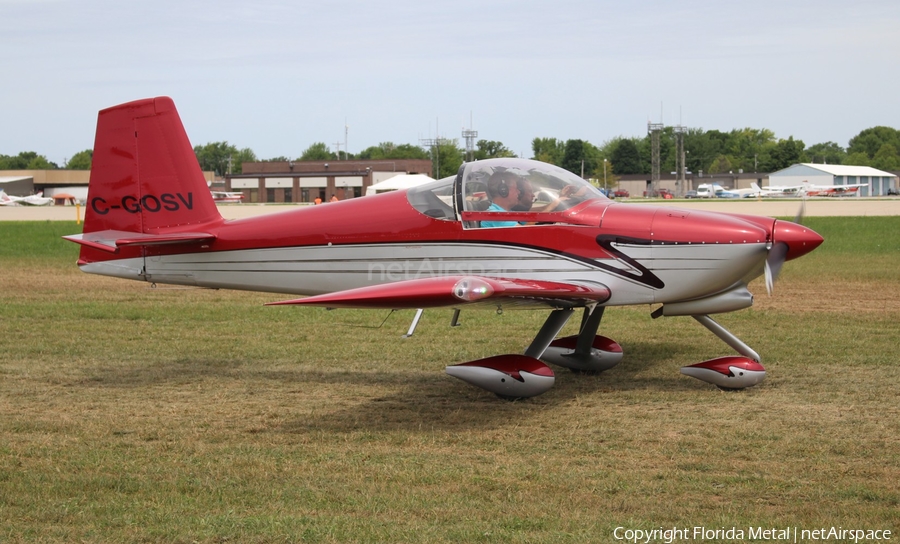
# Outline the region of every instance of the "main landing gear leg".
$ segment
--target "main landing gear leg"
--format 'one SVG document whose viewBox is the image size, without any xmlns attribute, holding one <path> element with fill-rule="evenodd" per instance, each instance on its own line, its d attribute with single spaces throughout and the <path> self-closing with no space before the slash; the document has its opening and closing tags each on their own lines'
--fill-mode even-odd
<svg viewBox="0 0 900 544">
<path fill-rule="evenodd" d="M 526 350 L 524 354 L 529 357 L 540 358 L 556 336 L 563 328 L 575 310 L 569 309 L 558 309 L 552 311 L 531 344 Z"/>
<path fill-rule="evenodd" d="M 623 358 L 622 348 L 614 341 L 606 337 L 597 334 L 605 309 L 602 305 L 591 308 L 585 308 L 579 334 L 554 340 L 542 355 L 543 360 L 581 372 L 600 372 L 616 366 Z"/>
<path fill-rule="evenodd" d="M 682 367 L 680 371 L 684 374 L 715 385 L 721 389 L 728 390 L 737 390 L 755 385 L 763 381 L 766 373 L 764 367 L 760 364 L 761 358 L 755 351 L 742 341 L 707 315 L 693 315 L 692 317 L 731 347 L 743 356 L 731 356 L 714 359 L 693 365 Z"/>
</svg>

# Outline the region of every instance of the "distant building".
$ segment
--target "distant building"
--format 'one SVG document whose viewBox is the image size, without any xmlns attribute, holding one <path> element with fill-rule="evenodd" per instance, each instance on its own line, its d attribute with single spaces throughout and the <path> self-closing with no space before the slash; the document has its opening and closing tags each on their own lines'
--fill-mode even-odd
<svg viewBox="0 0 900 544">
<path fill-rule="evenodd" d="M 658 187 L 671 192 L 677 196 L 682 196 L 685 192 L 698 189 L 699 185 L 717 183 L 727 190 L 749 188 L 754 183 L 760 186 L 767 185 L 767 173 L 743 172 L 743 171 L 712 174 L 701 172 L 695 173 L 687 171 L 683 188 L 678 187 L 678 182 L 675 173 L 665 173 L 661 174 Z M 619 175 L 615 184 L 610 187 L 611 190 L 622 189 L 629 191 L 632 196 L 641 196 L 643 192 L 650 190 L 652 180 L 650 173 L 646 174 L 639 174 Z M 602 178 L 599 183 L 602 187 Z"/>
<path fill-rule="evenodd" d="M 52 170 L 0 170 L 0 188 L 4 188 L 6 193 L 13 196 L 26 196 L 42 192 L 44 197 L 55 197 L 62 194 L 61 202 L 74 199 L 82 202 L 86 202 L 91 170 L 76 170 L 54 169 Z M 212 183 L 214 176 L 214 172 L 202 172 L 208 184 Z"/>
<path fill-rule="evenodd" d="M 244 193 L 244 202 L 276 203 L 313 202 L 317 197 L 327 202 L 334 196 L 341 200 L 363 196 L 369 186 L 402 174 L 430 174 L 432 170 L 432 161 L 420 159 L 403 159 L 399 160 L 353 160 L 248 162 L 242 164 L 242 174 L 227 175 L 225 181 L 225 191 L 240 191 Z"/>
<path fill-rule="evenodd" d="M 815 185 L 826 186 L 839 186 L 844 185 L 867 184 L 859 192 L 859 196 L 878 196 L 887 195 L 890 189 L 897 190 L 898 177 L 892 173 L 865 166 L 832 165 L 807 163 L 800 163 L 769 174 L 769 186 L 797 186 L 805 182 Z"/>
<path fill-rule="evenodd" d="M 79 200 L 84 201 L 87 196 L 87 190 L 90 172 L 85 170 L 75 170 L 55 169 L 53 170 L 0 170 L 0 179 L 15 179 L 20 180 L 7 186 L 5 190 L 9 195 L 18 196 L 27 196 L 33 194 L 42 193 L 46 197 L 51 197 L 58 192 L 73 195 Z"/>
<path fill-rule="evenodd" d="M 33 176 L 9 175 L 0 175 L 0 190 L 3 190 L 7 195 L 14 196 L 19 196 L 23 197 L 35 194 Z M 5 173 L 5 171 L 0 171 L 0 173 Z"/>
</svg>

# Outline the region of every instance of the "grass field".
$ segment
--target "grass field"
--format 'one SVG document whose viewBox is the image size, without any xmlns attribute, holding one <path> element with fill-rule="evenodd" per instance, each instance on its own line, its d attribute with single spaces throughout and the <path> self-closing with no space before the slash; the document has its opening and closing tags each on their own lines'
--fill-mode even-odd
<svg viewBox="0 0 900 544">
<path fill-rule="evenodd" d="M 811 218 L 806 222 L 827 240 L 816 252 L 786 265 L 772 298 L 758 280 L 750 287 L 758 296 L 753 308 L 716 318 L 761 354 L 769 376 L 761 386 L 730 394 L 678 373 L 679 367 L 733 352 L 689 317 L 650 319 L 651 307 L 610 308 L 600 331 L 622 343 L 627 356 L 621 366 L 595 377 L 558 370 L 556 387 L 536 399 L 509 403 L 443 374 L 446 365 L 500 353 L 521 352 L 544 320 L 546 312 L 463 312 L 461 327 L 449 328 L 450 312 L 427 311 L 414 337 L 401 340 L 413 312 L 339 311 L 262 306 L 278 295 L 166 288 L 84 274 L 76 268 L 77 246 L 58 237 L 80 231 L 73 222 L 0 222 L 0 542 L 615 542 L 614 529 L 773 527 L 886 529 L 900 531 L 900 405 L 898 401 L 900 325 L 900 218 Z"/>
</svg>

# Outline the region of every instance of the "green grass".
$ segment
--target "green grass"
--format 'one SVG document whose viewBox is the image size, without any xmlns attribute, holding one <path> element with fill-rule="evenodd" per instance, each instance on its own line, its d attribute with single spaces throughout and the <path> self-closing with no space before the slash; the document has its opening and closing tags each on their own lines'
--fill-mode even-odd
<svg viewBox="0 0 900 544">
<path fill-rule="evenodd" d="M 448 328 L 450 312 L 427 311 L 414 337 L 401 340 L 413 312 L 383 313 L 262 306 L 278 295 L 187 289 L 149 289 L 145 284 L 82 274 L 75 265 L 78 247 L 58 237 L 80 231 L 73 222 L 0 224 L 0 542 L 398 542 L 611 542 L 614 527 L 852 527 L 896 530 L 900 501 L 900 409 L 897 402 L 897 327 L 900 322 L 900 218 L 809 218 L 807 223 L 827 239 L 816 252 L 786 265 L 773 298 L 757 282 L 750 288 L 758 294 L 754 308 L 716 318 L 761 353 L 770 376 L 758 387 L 730 394 L 679 374 L 678 367 L 729 353 L 730 349 L 689 318 L 649 319 L 650 307 L 610 308 L 601 330 L 626 348 L 624 363 L 596 377 L 557 371 L 557 385 L 542 397 L 510 404 L 443 374 L 445 365 L 504 352 L 520 352 L 543 322 L 545 312 L 463 312 L 461 328 Z"/>
</svg>

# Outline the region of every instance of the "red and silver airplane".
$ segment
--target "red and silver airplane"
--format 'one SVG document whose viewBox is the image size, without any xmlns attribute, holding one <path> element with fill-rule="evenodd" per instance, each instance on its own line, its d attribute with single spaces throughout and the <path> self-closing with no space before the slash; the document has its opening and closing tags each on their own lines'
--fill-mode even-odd
<svg viewBox="0 0 900 544">
<path fill-rule="evenodd" d="M 617 365 L 624 355 L 619 343 L 597 334 L 606 306 L 658 305 L 652 316 L 691 316 L 739 353 L 681 368 L 683 373 L 726 389 L 740 389 L 757 384 L 766 376 L 758 354 L 708 315 L 746 308 L 753 302 L 747 283 L 765 273 L 769 289 L 784 262 L 814 250 L 824 240 L 812 230 L 795 223 L 767 218 L 613 202 L 575 174 L 545 163 L 521 159 L 494 159 L 463 164 L 457 175 L 406 190 L 226 222 L 218 213 L 172 99 L 161 97 L 114 106 L 99 113 L 83 234 L 65 237 L 81 245 L 78 266 L 85 272 L 148 282 L 293 294 L 305 297 L 274 303 L 340 308 L 409 309 L 440 308 L 459 309 L 548 309 L 549 317 L 522 354 L 505 354 L 446 367 L 447 373 L 506 398 L 521 398 L 542 394 L 554 384 L 554 374 L 547 362 L 578 371 L 599 372 Z M 577 309 L 584 310 L 578 335 L 556 338 Z"/>
</svg>

